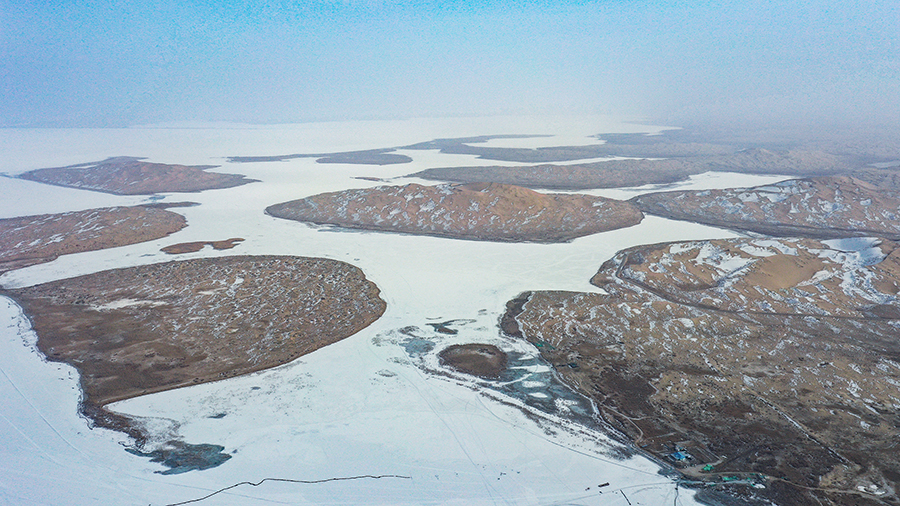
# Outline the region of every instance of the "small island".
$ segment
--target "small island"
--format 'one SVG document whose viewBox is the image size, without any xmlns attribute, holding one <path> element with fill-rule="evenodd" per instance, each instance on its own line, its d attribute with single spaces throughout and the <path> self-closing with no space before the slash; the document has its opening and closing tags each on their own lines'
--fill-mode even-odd
<svg viewBox="0 0 900 506">
<path fill-rule="evenodd" d="M 245 240 L 242 238 L 232 238 L 230 239 L 215 241 L 198 241 L 175 244 L 161 248 L 160 251 L 172 255 L 196 252 L 200 251 L 207 246 L 209 246 L 216 250 L 225 250 L 234 248 L 239 243 Z"/>
<path fill-rule="evenodd" d="M 207 169 L 216 168 L 212 165 L 196 166 L 177 165 L 148 162 L 142 158 L 119 156 L 96 162 L 92 162 L 62 167 L 38 169 L 20 174 L 19 178 L 53 185 L 83 189 L 121 195 L 146 195 L 164 192 L 198 192 L 203 190 L 229 188 L 256 181 L 242 175 L 207 172 Z"/>
<path fill-rule="evenodd" d="M 378 166 L 409 163 L 413 160 L 405 155 L 394 153 L 392 148 L 344 152 L 311 154 L 295 154 L 260 156 L 234 156 L 227 158 L 232 163 L 247 163 L 278 162 L 302 158 L 316 158 L 316 163 L 330 164 L 380 165 Z"/>
</svg>

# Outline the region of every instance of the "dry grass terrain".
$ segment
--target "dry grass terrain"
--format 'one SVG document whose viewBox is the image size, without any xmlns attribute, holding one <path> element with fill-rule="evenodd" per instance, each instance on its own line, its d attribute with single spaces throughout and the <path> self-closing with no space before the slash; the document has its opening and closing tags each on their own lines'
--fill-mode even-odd
<svg viewBox="0 0 900 506">
<path fill-rule="evenodd" d="M 83 409 L 103 425 L 106 414 L 99 408 L 111 402 L 150 393 L 245 374 L 279 365 L 356 333 L 377 319 L 386 309 L 377 287 L 356 267 L 338 261 L 313 258 L 270 256 L 238 256 L 221 258 L 177 261 L 107 271 L 9 291 L 30 317 L 38 337 L 38 348 L 51 360 L 65 362 L 78 369 L 85 397 Z"/>
<path fill-rule="evenodd" d="M 61 255 L 116 247 L 158 239 L 173 233 L 186 226 L 186 219 L 181 215 L 159 207 L 137 206 L 105 208 L 55 214 L 21 217 L 0 220 L 0 273 L 25 266 L 51 261 Z"/>
<path fill-rule="evenodd" d="M 98 162 L 93 162 L 65 167 L 38 169 L 21 174 L 19 178 L 50 184 L 122 195 L 140 195 L 164 192 L 194 192 L 212 189 L 235 187 L 255 181 L 238 174 L 213 173 L 205 171 L 216 166 L 187 166 L 147 162 L 140 158 L 128 157 L 114 157 Z"/>
<path fill-rule="evenodd" d="M 857 241 L 855 252 L 811 239 L 736 239 L 654 245 L 624 250 L 604 265 L 591 281 L 605 293 L 532 292 L 511 303 L 502 323 L 505 330 L 534 342 L 567 382 L 595 400 L 603 416 L 641 446 L 663 458 L 679 447 L 693 455 L 684 471 L 714 483 L 728 476 L 755 479 L 751 473 L 765 474 L 766 488 L 752 492 L 782 505 L 898 504 L 900 480 L 900 342 L 897 338 L 900 327 L 900 245 L 891 241 Z M 704 464 L 715 466 L 713 472 L 701 472 Z M 756 490 L 739 485 L 741 493 Z"/>
<path fill-rule="evenodd" d="M 494 184 L 443 185 L 429 186 L 410 184 L 403 186 L 386 186 L 322 194 L 303 199 L 270 206 L 265 212 L 276 217 L 320 224 L 331 224 L 351 228 L 430 235 L 467 239 L 502 241 L 560 242 L 595 233 L 635 225 L 641 221 L 643 215 L 632 204 L 599 197 L 575 195 L 549 195 L 514 186 Z"/>
<path fill-rule="evenodd" d="M 475 343 L 470 344 L 452 345 L 441 351 L 439 355 L 441 364 L 465 373 L 484 378 L 498 378 L 507 365 L 507 357 L 505 353 L 494 345 Z"/>
</svg>

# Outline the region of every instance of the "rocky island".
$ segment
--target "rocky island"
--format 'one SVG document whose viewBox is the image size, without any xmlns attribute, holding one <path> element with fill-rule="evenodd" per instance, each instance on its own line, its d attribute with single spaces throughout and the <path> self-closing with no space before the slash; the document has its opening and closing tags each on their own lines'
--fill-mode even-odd
<svg viewBox="0 0 900 506">
<path fill-rule="evenodd" d="M 92 162 L 64 167 L 39 169 L 26 172 L 18 176 L 23 179 L 60 186 L 70 187 L 121 195 L 144 195 L 165 192 L 195 192 L 212 189 L 230 188 L 255 181 L 238 174 L 208 173 L 207 169 L 217 167 L 212 165 L 198 166 L 177 165 L 147 162 L 140 158 L 122 156 L 110 158 L 97 162 Z"/>
<path fill-rule="evenodd" d="M 402 186 L 385 186 L 328 193 L 270 206 L 265 211 L 272 216 L 299 221 L 360 229 L 430 235 L 463 239 L 499 241 L 560 242 L 595 233 L 635 225 L 644 217 L 635 206 L 629 203 L 594 196 L 544 194 L 516 186 L 488 183 L 475 183 L 463 185 L 448 184 L 433 186 L 413 184 Z"/>
<path fill-rule="evenodd" d="M 14 269 L 51 261 L 61 255 L 116 247 L 158 239 L 180 230 L 187 225 L 183 216 L 158 206 L 135 206 L 94 209 L 83 211 L 0 219 L 0 273 Z"/>
<path fill-rule="evenodd" d="M 529 292 L 510 302 L 501 324 L 505 331 L 532 341 L 567 383 L 593 399 L 604 419 L 634 440 L 639 446 L 680 467 L 689 478 L 708 484 L 737 483 L 733 493 L 775 501 L 779 505 L 807 504 L 856 505 L 897 504 L 900 466 L 896 443 L 900 433 L 900 344 L 896 337 L 900 328 L 900 244 L 883 239 L 844 239 L 824 242 L 810 239 L 732 239 L 639 246 L 618 253 L 590 280 L 602 293 Z"/>
</svg>

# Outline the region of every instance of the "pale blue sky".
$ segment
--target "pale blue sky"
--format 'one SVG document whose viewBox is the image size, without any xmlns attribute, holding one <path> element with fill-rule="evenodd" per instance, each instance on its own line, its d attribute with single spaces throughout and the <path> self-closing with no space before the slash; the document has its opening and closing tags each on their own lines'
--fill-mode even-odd
<svg viewBox="0 0 900 506">
<path fill-rule="evenodd" d="M 551 113 L 599 113 L 630 114 L 674 122 L 696 119 L 766 121 L 900 123 L 900 2 L 889 0 L 852 3 L 829 0 L 801 2 L 757 1 L 432 2 L 418 1 L 192 1 L 186 0 L 54 1 L 0 0 L 0 126 L 113 126 L 180 121 L 227 121 L 260 123 L 428 116 Z"/>
</svg>

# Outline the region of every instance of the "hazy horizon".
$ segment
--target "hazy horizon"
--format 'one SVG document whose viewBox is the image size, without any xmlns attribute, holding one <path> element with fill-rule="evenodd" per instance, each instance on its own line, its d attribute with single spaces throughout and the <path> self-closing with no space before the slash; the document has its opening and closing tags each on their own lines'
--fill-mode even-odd
<svg viewBox="0 0 900 506">
<path fill-rule="evenodd" d="M 456 2 L 322 1 L 304 3 L 249 1 L 227 3 L 174 1 L 53 4 L 0 2 L 0 127 L 100 127 L 192 121 L 261 123 L 483 115 L 614 114 L 670 124 L 705 123 L 896 125 L 900 110 L 900 4 L 881 0 L 856 5 L 820 0 L 799 6 L 770 1 L 724 1 L 693 5 L 670 1 L 529 2 L 525 4 L 499 1 Z"/>
</svg>

